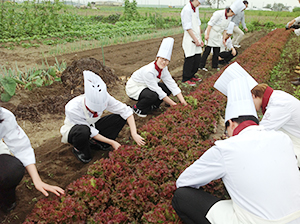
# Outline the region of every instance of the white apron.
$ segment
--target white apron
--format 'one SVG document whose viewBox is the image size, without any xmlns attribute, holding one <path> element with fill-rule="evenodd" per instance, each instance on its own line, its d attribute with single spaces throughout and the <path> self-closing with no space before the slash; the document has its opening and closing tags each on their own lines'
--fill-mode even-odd
<svg viewBox="0 0 300 224">
<path fill-rule="evenodd" d="M 193 40 L 189 34 L 185 29 L 184 33 L 182 45 L 184 51 L 185 57 L 190 57 L 195 55 L 196 54 L 201 54 L 202 52 L 202 47 L 198 47 L 192 42 Z M 192 29 L 196 37 L 200 42 L 201 40 L 200 31 L 200 27 L 198 24 L 198 19 L 195 12 L 192 15 Z"/>
<path fill-rule="evenodd" d="M 247 211 L 240 207 L 231 200 L 223 200 L 216 203 L 211 207 L 206 216 L 207 219 L 213 224 L 249 224 L 286 224 L 300 217 L 300 211 L 298 211 L 280 219 L 276 220 L 266 220 L 259 217 Z"/>
<path fill-rule="evenodd" d="M 0 139 L 0 155 L 3 154 L 11 154 L 8 147 L 7 146 L 3 141 L 4 140 Z"/>
<path fill-rule="evenodd" d="M 206 45 L 212 47 L 221 47 L 223 39 L 223 32 L 228 26 L 230 22 L 230 21 L 225 18 L 223 18 L 222 22 L 220 24 L 212 26 L 209 36 L 209 38 L 207 42 L 206 40 Z M 205 34 L 207 33 L 207 30 L 206 29 Z"/>
<path fill-rule="evenodd" d="M 292 141 L 293 143 L 295 155 L 296 155 L 298 163 L 298 167 L 300 167 L 300 139 L 296 137 L 290 133 L 285 130 L 281 128 L 281 129 L 278 130 L 281 131 L 288 135 Z"/>
<path fill-rule="evenodd" d="M 62 135 L 62 137 L 61 142 L 66 143 L 68 143 L 68 138 L 69 132 L 71 129 L 75 124 L 70 123 L 70 121 L 66 118 L 64 122 L 64 125 L 61 127 L 60 132 Z M 102 117 L 99 116 L 94 118 L 89 117 L 88 111 L 87 110 L 85 106 L 84 99 L 83 97 L 82 99 L 82 103 L 84 110 L 86 120 L 91 126 L 95 127 L 95 123 Z"/>
</svg>

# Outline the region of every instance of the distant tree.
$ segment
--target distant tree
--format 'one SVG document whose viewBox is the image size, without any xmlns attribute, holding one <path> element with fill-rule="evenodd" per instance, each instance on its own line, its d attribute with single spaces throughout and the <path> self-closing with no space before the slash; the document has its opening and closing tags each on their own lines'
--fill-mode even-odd
<svg viewBox="0 0 300 224">
<path fill-rule="evenodd" d="M 272 9 L 274 11 L 279 11 L 288 10 L 288 6 L 287 8 L 283 3 L 274 3 Z"/>
<path fill-rule="evenodd" d="M 218 10 L 219 8 L 219 6 L 220 4 L 225 2 L 225 0 L 207 0 L 208 4 L 210 4 L 211 5 L 216 3 L 217 5 Z"/>
<path fill-rule="evenodd" d="M 268 8 L 271 9 L 272 7 L 272 5 L 270 4 L 266 4 L 268 5 L 264 6 L 264 8 Z"/>
</svg>

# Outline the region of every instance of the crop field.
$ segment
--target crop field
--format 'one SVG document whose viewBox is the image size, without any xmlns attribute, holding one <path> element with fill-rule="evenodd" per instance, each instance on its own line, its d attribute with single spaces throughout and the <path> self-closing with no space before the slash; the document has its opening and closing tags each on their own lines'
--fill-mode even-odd
<svg viewBox="0 0 300 224">
<path fill-rule="evenodd" d="M 180 25 L 180 8 L 137 8 L 135 12 L 126 15 L 124 7 L 102 7 L 98 10 L 65 7 L 58 2 L 53 5 L 38 6 L 30 3 L 11 8 L 13 3 L 5 2 L 1 17 L 6 30 L 0 34 L 0 69 L 1 97 L 8 102 L 1 101 L 1 106 L 13 111 L 19 124 L 27 134 L 35 151 L 38 171 L 43 180 L 48 183 L 60 186 L 66 190 L 66 194 L 61 197 L 50 196 L 46 199 L 41 193 L 36 191 L 27 173 L 17 188 L 17 206 L 8 216 L 0 212 L 0 223 L 35 223 L 42 221 L 64 223 L 158 223 L 181 223 L 170 204 L 175 187 L 175 182 L 181 172 L 211 146 L 215 139 L 224 139 L 222 118 L 225 110 L 226 98 L 213 88 L 213 84 L 225 68 L 218 72 L 211 69 L 209 59 L 208 63 L 209 72 L 199 71 L 197 75 L 204 80 L 192 88 L 180 83 L 184 56 L 181 45 L 183 35 Z M 61 143 L 59 130 L 64 121 L 64 105 L 72 98 L 83 93 L 82 70 L 87 69 L 98 71 L 108 87 L 108 92 L 117 99 L 131 106 L 136 103 L 125 95 L 125 83 L 132 73 L 142 66 L 154 60 L 161 41 L 164 36 L 172 36 L 175 40 L 172 59 L 168 67 L 170 72 L 181 88 L 189 106 L 162 107 L 145 118 L 135 117 L 138 130 L 146 139 L 147 145 L 143 147 L 136 146 L 130 137 L 129 127 L 125 126 L 117 139 L 123 146 L 117 151 L 107 152 L 93 151 L 93 160 L 88 164 L 83 164 L 76 160 L 71 151 L 71 145 Z M 246 11 L 246 21 L 251 31 L 244 36 L 237 60 L 257 81 L 268 83 L 272 88 L 284 90 L 300 98 L 300 87 L 291 86 L 290 81 L 297 76 L 294 70 L 300 59 L 300 43 L 298 37 L 282 28 L 291 19 L 296 17 L 296 13 Z M 229 198 L 219 179 L 209 184 L 205 190 L 223 198 Z M 203 30 L 214 10 L 200 9 Z M 35 18 L 34 13 L 45 13 L 47 18 Z M 9 20 L 3 17 L 7 15 L 15 15 Z M 27 23 L 36 24 L 37 28 L 32 28 Z M 27 14 L 27 22 L 20 19 Z M 79 85 L 73 85 L 67 80 L 72 80 Z M 55 13 L 55 21 L 50 21 Z"/>
</svg>

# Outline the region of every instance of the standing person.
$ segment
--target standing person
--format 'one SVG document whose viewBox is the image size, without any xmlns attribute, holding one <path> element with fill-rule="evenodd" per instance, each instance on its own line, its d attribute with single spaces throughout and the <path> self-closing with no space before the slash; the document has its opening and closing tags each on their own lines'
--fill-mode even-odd
<svg viewBox="0 0 300 224">
<path fill-rule="evenodd" d="M 156 57 L 156 60 L 146 65 L 134 72 L 126 84 L 126 94 L 131 98 L 138 101 L 133 107 L 133 111 L 140 117 L 146 117 L 151 110 L 159 108 L 160 105 L 163 101 L 171 106 L 175 106 L 176 104 L 172 99 L 168 97 L 171 93 L 179 99 L 182 104 L 187 105 L 186 101 L 185 101 L 180 89 L 173 78 L 168 70 L 167 66 L 171 59 L 172 52 L 174 41 L 174 39 L 170 37 L 163 39 Z"/>
<path fill-rule="evenodd" d="M 225 125 L 229 138 L 225 140 L 216 141 L 214 146 L 209 149 L 180 175 L 176 183 L 177 187 L 172 202 L 173 207 L 184 223 L 188 224 L 192 223 L 233 224 L 300 224 L 300 176 L 293 150 L 292 142 L 286 134 L 274 130 L 268 131 L 258 124 L 258 120 L 246 78 L 233 79 L 227 86 L 228 97 L 225 115 Z M 202 190 L 201 186 L 221 177 L 232 200 L 221 200 Z"/>
<path fill-rule="evenodd" d="M 300 101 L 293 96 L 283 91 L 279 90 L 274 90 L 266 84 L 262 83 L 255 86 L 251 91 L 256 110 L 258 111 L 261 109 L 264 116 L 260 122 L 260 125 L 262 125 L 268 130 L 281 130 L 289 136 L 293 142 L 294 146 L 294 150 L 298 160 L 298 165 L 300 168 Z"/>
<path fill-rule="evenodd" d="M 230 61 L 231 60 L 238 55 L 238 51 L 234 48 L 232 43 L 231 36 L 233 32 L 234 23 L 232 22 L 230 22 L 226 32 L 225 45 L 226 46 L 221 45 L 221 51 L 219 55 L 219 64 L 228 64 Z"/>
<path fill-rule="evenodd" d="M 84 88 L 85 94 L 77 96 L 68 102 L 65 107 L 65 115 L 66 115 L 64 123 L 60 130 L 62 137 L 62 143 L 71 143 L 74 147 L 72 151 L 76 158 L 80 161 L 84 163 L 90 162 L 92 158 L 91 151 L 91 146 L 99 150 L 109 150 L 111 146 L 116 151 L 121 145 L 115 140 L 125 124 L 127 119 L 130 128 L 131 136 L 138 145 L 144 145 L 145 143 L 143 138 L 139 135 L 137 133 L 135 122 L 131 108 L 112 97 L 107 91 L 106 85 L 100 77 L 100 76 L 90 71 L 83 71 L 84 81 Z M 102 117 L 101 116 L 105 109 L 113 114 Z"/>
<path fill-rule="evenodd" d="M 48 191 L 57 195 L 64 194 L 64 190 L 59 187 L 47 184 L 41 180 L 35 165 L 36 162 L 34 152 L 29 139 L 21 127 L 17 124 L 15 116 L 7 109 L 0 107 L 0 208 L 6 213 L 14 209 L 16 205 L 16 188 L 24 176 L 24 170 L 26 169 L 31 178 L 36 189 L 41 192 L 46 196 L 49 196 Z"/>
<path fill-rule="evenodd" d="M 241 11 L 245 8 L 245 6 L 240 0 L 236 0 L 230 7 L 231 8 L 227 8 L 224 10 L 219 10 L 214 12 L 212 17 L 211 18 L 208 23 L 208 26 L 205 32 L 205 36 L 206 44 L 205 50 L 202 55 L 199 66 L 199 68 L 205 71 L 209 71 L 205 68 L 207 58 L 213 48 L 212 68 L 214 68 L 218 69 L 218 57 L 220 52 L 220 48 L 222 44 L 225 45 L 226 28 L 227 28 L 230 22 L 232 16 Z"/>
<path fill-rule="evenodd" d="M 233 38 L 232 40 L 234 47 L 238 48 L 242 47 L 240 45 L 240 43 L 244 35 L 244 32 L 239 28 L 239 24 L 241 23 L 243 27 L 243 28 L 247 33 L 248 31 L 248 30 L 246 26 L 245 19 L 244 11 L 248 6 L 248 1 L 243 1 L 243 2 L 245 5 L 245 9 L 238 13 L 232 17 L 232 22 L 236 23 L 235 24 L 233 31 Z"/>
<path fill-rule="evenodd" d="M 182 44 L 185 56 L 183 68 L 182 82 L 189 84 L 191 86 L 196 86 L 196 81 L 200 81 L 202 80 L 196 77 L 195 78 L 195 74 L 198 70 L 199 63 L 201 58 L 202 48 L 204 45 L 201 35 L 201 22 L 199 18 L 199 7 L 201 3 L 205 2 L 205 0 L 190 0 L 188 4 L 187 3 L 181 12 L 181 16 L 182 26 L 184 30 L 184 34 Z"/>
</svg>

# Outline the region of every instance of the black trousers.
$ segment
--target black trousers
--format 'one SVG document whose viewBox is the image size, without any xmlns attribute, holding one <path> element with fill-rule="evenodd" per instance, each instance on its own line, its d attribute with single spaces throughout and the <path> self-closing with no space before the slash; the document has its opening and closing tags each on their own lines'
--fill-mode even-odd
<svg viewBox="0 0 300 224">
<path fill-rule="evenodd" d="M 125 121 L 120 115 L 115 114 L 111 114 L 103 117 L 95 123 L 95 127 L 98 131 L 99 129 L 99 134 L 100 134 L 107 138 L 115 140 L 122 129 L 126 123 L 126 119 Z M 90 137 L 91 131 L 90 133 L 90 128 L 86 125 L 81 125 L 77 124 L 79 125 L 74 125 L 71 129 L 68 136 L 68 142 L 73 145 L 76 149 L 84 153 L 87 157 L 91 157 Z M 104 145 L 105 148 L 109 145 L 105 143 L 101 143 Z"/>
<path fill-rule="evenodd" d="M 194 77 L 195 74 L 198 70 L 199 65 L 201 58 L 201 54 L 196 54 L 193 56 L 189 57 L 185 57 L 184 62 L 183 69 L 182 82 L 188 81 L 189 80 Z"/>
<path fill-rule="evenodd" d="M 218 68 L 218 58 L 220 51 L 220 47 L 213 47 L 207 46 L 206 45 L 205 50 L 202 55 L 199 66 L 200 69 L 201 67 L 201 69 L 205 67 L 207 59 L 211 51 L 211 48 L 213 48 L 213 53 L 212 64 L 212 68 Z"/>
<path fill-rule="evenodd" d="M 175 211 L 185 224 L 208 224 L 210 223 L 205 217 L 209 210 L 216 202 L 220 201 L 220 199 L 206 192 L 201 189 L 196 189 L 188 187 L 184 187 L 182 188 L 178 188 L 175 192 L 172 201 L 172 205 Z"/>
<path fill-rule="evenodd" d="M 20 160 L 13 156 L 6 154 L 1 154 L 0 157 L 0 205 L 4 206 L 9 207 L 16 201 L 16 198 L 15 189 L 22 179 L 24 175 L 25 168 L 21 162 Z"/>
<path fill-rule="evenodd" d="M 143 115 L 144 114 L 147 114 L 151 109 L 152 105 L 156 107 L 157 108 L 159 107 L 163 100 L 160 100 L 158 94 L 148 88 L 145 88 L 140 94 L 136 105 L 138 109 L 142 110 Z M 159 82 L 158 84 L 162 89 L 168 96 L 172 93 L 171 92 L 164 83 Z"/>
<path fill-rule="evenodd" d="M 219 55 L 225 62 L 226 63 L 227 63 L 231 60 L 238 55 L 238 51 L 236 51 L 236 55 L 234 55 L 232 54 L 232 50 L 228 51 L 223 51 L 219 53 Z"/>
</svg>

